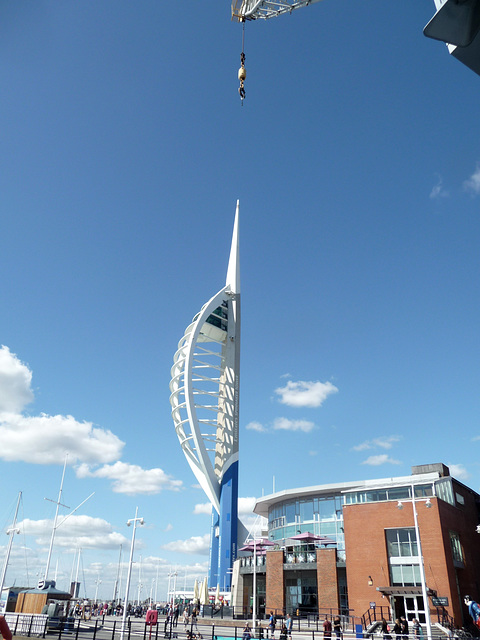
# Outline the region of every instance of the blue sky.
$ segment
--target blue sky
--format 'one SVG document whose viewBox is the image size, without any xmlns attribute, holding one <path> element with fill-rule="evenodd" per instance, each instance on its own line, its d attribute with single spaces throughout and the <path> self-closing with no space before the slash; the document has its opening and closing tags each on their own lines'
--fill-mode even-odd
<svg viewBox="0 0 480 640">
<path fill-rule="evenodd" d="M 435 11 L 432 1 L 326 0 L 278 19 L 246 24 L 246 99 L 242 108 L 237 91 L 242 27 L 230 21 L 230 3 L 204 0 L 156 1 L 4 0 L 0 2 L 0 202 L 1 209 L 0 418 L 0 520 L 3 530 L 10 524 L 18 492 L 23 490 L 23 532 L 15 541 L 6 583 L 34 584 L 44 568 L 51 524 L 57 497 L 65 451 L 70 451 L 62 501 L 73 509 L 92 492 L 96 494 L 58 531 L 51 571 L 61 589 L 69 584 L 77 546 L 82 548 L 83 583 L 92 598 L 98 578 L 100 598 L 111 597 L 121 543 L 126 562 L 131 531 L 125 524 L 138 507 L 147 524 L 138 532 L 132 590 L 142 583 L 142 597 L 166 597 L 168 573 L 175 569 L 188 586 L 206 574 L 209 522 L 205 499 L 180 451 L 170 414 L 168 379 L 177 342 L 200 306 L 224 285 L 236 200 L 240 199 L 242 307 L 240 512 L 247 521 L 255 496 L 290 487 L 408 474 L 412 465 L 441 461 L 452 466 L 458 478 L 480 491 L 479 363 L 480 165 L 478 106 L 480 78 L 449 56 L 443 44 L 426 39 L 421 31 Z M 0 551 L 2 558 L 8 539 L 4 534 Z"/>
</svg>

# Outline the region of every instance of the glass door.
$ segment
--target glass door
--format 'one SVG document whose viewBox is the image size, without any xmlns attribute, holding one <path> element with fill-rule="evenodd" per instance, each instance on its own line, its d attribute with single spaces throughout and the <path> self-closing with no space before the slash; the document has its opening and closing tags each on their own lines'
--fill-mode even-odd
<svg viewBox="0 0 480 640">
<path fill-rule="evenodd" d="M 423 598 L 422 596 L 404 596 L 405 612 L 405 616 L 410 623 L 415 617 L 421 624 L 425 624 L 425 612 Z"/>
</svg>

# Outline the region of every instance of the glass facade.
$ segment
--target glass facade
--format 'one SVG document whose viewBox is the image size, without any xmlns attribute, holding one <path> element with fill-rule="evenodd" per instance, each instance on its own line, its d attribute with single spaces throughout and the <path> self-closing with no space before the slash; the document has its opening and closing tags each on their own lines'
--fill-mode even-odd
<svg viewBox="0 0 480 640">
<path fill-rule="evenodd" d="M 303 611 L 315 611 L 317 608 L 317 581 L 315 572 L 295 572 L 294 576 L 290 575 L 285 580 L 285 586 L 286 610 L 294 612 L 299 611 L 300 614 Z"/>
<path fill-rule="evenodd" d="M 411 486 L 401 486 L 382 489 L 368 490 L 346 493 L 346 504 L 353 504 L 382 501 L 398 501 L 411 499 Z M 422 485 L 416 485 L 414 488 L 415 497 L 429 497 L 434 495 L 433 483 Z"/>
<path fill-rule="evenodd" d="M 394 529 L 387 529 L 385 532 L 389 562 L 390 579 L 392 586 L 419 586 L 421 582 L 417 540 L 414 528 L 398 528 Z"/>
<path fill-rule="evenodd" d="M 309 532 L 318 535 L 330 538 L 336 542 L 339 559 L 345 559 L 345 548 L 343 528 L 343 496 L 337 495 L 321 495 L 283 501 L 276 504 L 269 511 L 269 535 L 271 540 L 278 541 L 286 539 L 301 533 Z"/>
</svg>

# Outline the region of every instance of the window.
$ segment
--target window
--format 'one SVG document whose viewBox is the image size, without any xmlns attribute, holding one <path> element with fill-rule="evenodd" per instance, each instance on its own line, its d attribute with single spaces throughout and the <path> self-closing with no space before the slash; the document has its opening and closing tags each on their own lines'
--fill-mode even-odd
<svg viewBox="0 0 480 640">
<path fill-rule="evenodd" d="M 418 556 L 416 537 L 414 528 L 403 528 L 399 529 L 387 529 L 386 532 L 387 550 L 389 558 L 404 557 L 414 557 Z"/>
<path fill-rule="evenodd" d="M 440 480 L 435 484 L 436 490 L 436 494 L 439 498 L 452 505 L 455 505 L 452 486 L 451 480 L 449 479 L 444 479 Z"/>
<path fill-rule="evenodd" d="M 388 500 L 399 500 L 406 499 L 410 498 L 410 487 L 396 487 L 388 489 Z"/>
<path fill-rule="evenodd" d="M 330 498 L 326 499 L 319 499 L 319 512 L 320 520 L 331 520 L 335 518 L 335 511 L 336 513 L 335 505 L 335 498 Z"/>
<path fill-rule="evenodd" d="M 417 485 L 414 487 L 414 491 L 415 497 L 428 497 L 433 496 L 433 488 L 431 484 L 426 484 L 428 485 Z"/>
<path fill-rule="evenodd" d="M 421 584 L 420 571 L 419 565 L 409 564 L 396 564 L 390 566 L 391 586 L 417 586 Z"/>
<path fill-rule="evenodd" d="M 385 490 L 376 490 L 374 491 L 368 491 L 366 494 L 366 501 L 368 502 L 385 501 L 387 500 L 387 491 Z"/>
<path fill-rule="evenodd" d="M 311 521 L 314 519 L 314 504 L 312 499 L 307 501 L 300 501 L 300 522 Z"/>
<path fill-rule="evenodd" d="M 450 541 L 451 545 L 454 564 L 457 567 L 464 568 L 464 559 L 463 550 L 458 533 L 451 531 L 449 533 L 450 537 Z"/>
<path fill-rule="evenodd" d="M 286 521 L 287 523 L 291 523 L 295 522 L 296 518 L 295 519 L 296 511 L 296 505 L 295 501 L 290 503 L 285 504 L 285 511 Z"/>
</svg>

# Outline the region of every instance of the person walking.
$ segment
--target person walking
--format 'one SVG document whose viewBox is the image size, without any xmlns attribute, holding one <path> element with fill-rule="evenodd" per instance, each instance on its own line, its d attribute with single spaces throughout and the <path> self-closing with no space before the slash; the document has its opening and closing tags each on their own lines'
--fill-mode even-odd
<svg viewBox="0 0 480 640">
<path fill-rule="evenodd" d="M 269 619 L 268 630 L 270 633 L 270 637 L 272 638 L 276 637 L 275 636 L 276 618 L 272 611 L 270 611 L 270 615 Z M 268 636 L 268 631 L 267 634 Z"/>
<path fill-rule="evenodd" d="M 342 639 L 343 637 L 342 629 L 341 620 L 339 616 L 334 617 L 333 626 L 333 630 L 337 639 Z"/>
<path fill-rule="evenodd" d="M 331 622 L 328 618 L 326 614 L 325 617 L 323 624 L 323 628 L 324 640 L 329 640 L 331 639 L 332 631 L 332 626 Z"/>
<path fill-rule="evenodd" d="M 385 618 L 382 618 L 382 629 L 381 627 L 383 638 L 385 640 L 391 640 L 390 629 L 390 628 Z"/>
<path fill-rule="evenodd" d="M 287 614 L 286 620 L 285 621 L 285 625 L 288 639 L 291 640 L 292 636 L 292 632 L 293 622 L 292 618 L 290 614 Z"/>
<path fill-rule="evenodd" d="M 423 638 L 423 631 L 418 620 L 419 619 L 414 618 L 412 622 L 413 626 L 414 636 L 417 638 Z"/>
<path fill-rule="evenodd" d="M 395 626 L 394 624 L 393 632 L 395 635 L 395 640 L 401 640 L 402 628 L 399 617 L 395 621 Z"/>
</svg>

